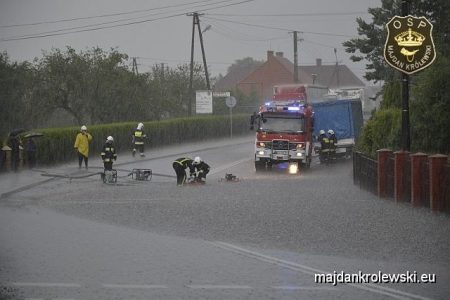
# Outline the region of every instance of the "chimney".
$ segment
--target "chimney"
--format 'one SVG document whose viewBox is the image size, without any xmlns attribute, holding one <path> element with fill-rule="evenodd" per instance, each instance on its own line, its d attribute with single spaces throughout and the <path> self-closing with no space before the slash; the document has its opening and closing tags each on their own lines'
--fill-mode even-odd
<svg viewBox="0 0 450 300">
<path fill-rule="evenodd" d="M 279 57 L 283 57 L 283 52 L 276 52 L 276 56 Z"/>
<path fill-rule="evenodd" d="M 274 56 L 274 51 L 267 51 L 267 60 L 269 60 L 269 58 Z"/>
<path fill-rule="evenodd" d="M 321 58 L 317 58 L 316 61 L 316 66 L 322 66 L 322 59 Z"/>
</svg>

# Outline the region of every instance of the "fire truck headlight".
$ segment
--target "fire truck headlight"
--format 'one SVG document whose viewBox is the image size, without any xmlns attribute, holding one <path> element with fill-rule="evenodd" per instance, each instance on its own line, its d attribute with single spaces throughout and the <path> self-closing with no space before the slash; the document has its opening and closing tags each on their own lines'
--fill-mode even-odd
<svg viewBox="0 0 450 300">
<path fill-rule="evenodd" d="M 302 157 L 304 155 L 302 153 L 298 152 L 297 155 L 298 157 Z"/>
<path fill-rule="evenodd" d="M 295 163 L 293 163 L 289 165 L 289 174 L 296 174 L 298 171 L 298 165 Z"/>
<path fill-rule="evenodd" d="M 258 154 L 260 155 L 264 155 L 264 151 L 259 151 Z"/>
</svg>

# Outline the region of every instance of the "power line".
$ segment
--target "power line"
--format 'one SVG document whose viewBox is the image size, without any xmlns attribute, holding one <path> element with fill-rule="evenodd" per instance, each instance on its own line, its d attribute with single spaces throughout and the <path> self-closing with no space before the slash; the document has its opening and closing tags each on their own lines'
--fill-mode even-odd
<svg viewBox="0 0 450 300">
<path fill-rule="evenodd" d="M 367 12 L 331 12 L 329 13 L 306 13 L 284 14 L 227 14 L 211 13 L 207 15 L 217 16 L 236 17 L 296 17 L 303 16 L 301 17 L 314 16 L 344 16 L 353 15 L 370 14 Z"/>
<path fill-rule="evenodd" d="M 97 15 L 93 16 L 80 17 L 65 19 L 54 20 L 37 22 L 35 23 L 18 24 L 4 25 L 0 25 L 0 28 L 22 27 L 27 26 L 31 26 L 47 24 L 51 24 L 58 23 L 75 21 L 92 19 L 124 15 L 139 13 L 150 11 L 159 10 L 176 7 L 184 6 L 189 5 L 206 2 L 210 2 L 213 0 L 204 0 L 200 1 L 197 1 L 183 4 L 171 5 L 160 7 L 145 9 L 136 10 L 124 12 L 108 14 Z"/>
<path fill-rule="evenodd" d="M 180 14 L 171 15 L 163 17 L 158 18 L 150 19 L 122 24 L 107 26 L 100 27 L 87 29 L 70 31 L 66 32 L 56 33 L 51 33 L 47 34 L 43 33 L 39 34 L 26 36 L 16 37 L 0 39 L 0 42 L 9 41 L 13 41 L 31 39 L 46 37 L 55 36 L 65 35 L 75 33 L 94 31 L 109 28 L 119 27 L 138 24 L 156 21 L 159 20 L 171 18 L 184 15 L 184 13 L 178 13 Z"/>
<path fill-rule="evenodd" d="M 20 36 L 16 36 L 0 39 L 0 42 L 21 40 L 63 35 L 84 32 L 94 31 L 111 28 L 133 25 L 144 23 L 181 16 L 186 14 L 185 10 L 183 13 L 174 14 L 167 16 L 151 19 L 147 19 L 139 21 L 124 23 L 115 25 L 94 27 L 95 28 L 81 29 L 83 28 L 120 22 L 123 21 L 142 18 L 142 17 L 126 19 L 95 24 L 75 27 L 44 32 L 39 33 Z M 254 1 L 255 0 L 245 0 L 239 2 L 208 8 L 203 9 L 200 11 L 205 11 L 217 9 L 231 6 Z M 225 1 L 220 1 L 216 3 L 194 6 L 193 8 L 200 8 L 204 6 L 220 4 L 221 3 L 233 1 L 234 0 L 227 0 Z M 162 13 L 160 13 L 152 15 L 158 15 Z"/>
<path fill-rule="evenodd" d="M 56 30 L 47 31 L 34 34 L 23 35 L 19 36 L 14 36 L 6 38 L 4 39 L 15 39 L 28 37 L 38 35 L 46 35 L 54 33 L 63 32 L 73 30 L 88 28 L 96 26 L 100 26 L 117 23 L 124 21 L 128 21 L 140 19 L 163 14 L 170 13 L 168 12 L 160 12 L 162 13 L 158 13 L 146 15 L 139 17 L 128 18 L 105 22 L 92 24 L 88 25 L 78 26 L 67 28 Z M 193 8 L 198 8 L 203 6 L 220 4 L 224 2 L 233 1 L 234 0 L 224 0 L 226 1 L 221 0 L 220 2 L 194 6 Z M 184 13 L 184 9 L 182 10 L 176 10 L 179 12 L 183 11 Z M 203 1 L 198 1 L 201 2 Z"/>
<path fill-rule="evenodd" d="M 249 26 L 276 30 L 287 31 L 297 31 L 303 33 L 318 35 L 333 36 L 337 36 L 349 38 L 353 38 L 355 36 L 349 35 L 339 34 L 333 33 L 313 32 L 297 30 L 295 30 L 291 28 L 285 28 L 270 26 L 258 24 L 253 24 L 242 22 L 227 20 L 218 18 L 214 18 L 206 16 L 203 16 L 203 18 L 219 21 Z"/>
<path fill-rule="evenodd" d="M 232 40 L 235 40 L 247 42 L 265 42 L 275 40 L 282 40 L 290 38 L 287 36 L 269 37 L 264 37 L 256 38 L 254 37 L 256 36 L 245 33 L 240 32 L 224 25 L 219 23 L 213 22 L 208 22 L 215 26 L 213 26 L 211 30 L 211 31 L 215 32 Z M 238 34 L 242 36 L 242 38 L 236 37 L 235 34 Z"/>
</svg>

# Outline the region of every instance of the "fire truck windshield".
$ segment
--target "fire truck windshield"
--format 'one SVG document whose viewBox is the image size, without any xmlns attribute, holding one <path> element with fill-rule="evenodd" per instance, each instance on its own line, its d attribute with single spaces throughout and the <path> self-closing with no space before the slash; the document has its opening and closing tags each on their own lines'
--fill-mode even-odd
<svg viewBox="0 0 450 300">
<path fill-rule="evenodd" d="M 304 132 L 304 118 L 280 118 L 264 117 L 260 123 L 260 131 L 271 132 Z"/>
</svg>

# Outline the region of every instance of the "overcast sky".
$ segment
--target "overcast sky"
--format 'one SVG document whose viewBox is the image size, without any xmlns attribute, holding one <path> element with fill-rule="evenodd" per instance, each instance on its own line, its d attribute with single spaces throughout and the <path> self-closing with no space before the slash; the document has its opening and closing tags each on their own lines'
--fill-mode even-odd
<svg viewBox="0 0 450 300">
<path fill-rule="evenodd" d="M 340 64 L 345 64 L 361 78 L 364 73 L 364 64 L 356 64 L 350 61 L 342 46 L 342 42 L 357 36 L 357 25 L 355 20 L 359 16 L 370 21 L 367 8 L 380 6 L 380 0 L 226 0 L 123 0 L 0 0 L 0 51 L 6 51 L 12 60 L 24 61 L 42 56 L 42 51 L 70 46 L 78 50 L 85 50 L 97 46 L 103 49 L 117 47 L 119 51 L 137 58 L 139 71 L 148 71 L 155 63 L 165 63 L 173 67 L 190 61 L 192 18 L 185 14 L 196 11 L 205 14 L 200 17 L 200 23 L 202 30 L 211 24 L 210 29 L 204 33 L 204 43 L 209 70 L 212 75 L 225 74 L 228 66 L 238 59 L 249 57 L 265 61 L 267 50 L 284 52 L 285 57 L 293 61 L 293 40 L 292 31 L 304 32 L 298 35 L 304 40 L 299 43 L 299 65 L 314 65 L 317 58 L 321 58 L 324 64 L 334 64 L 336 60 L 334 49 L 337 48 L 337 58 Z M 195 50 L 195 60 L 201 62 L 200 42 L 196 31 Z"/>
</svg>

